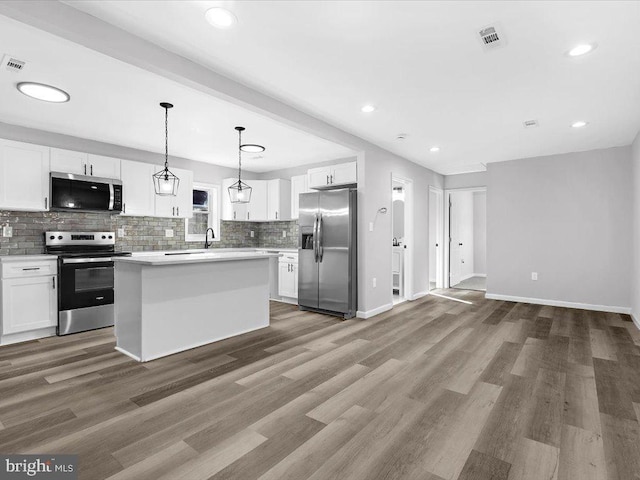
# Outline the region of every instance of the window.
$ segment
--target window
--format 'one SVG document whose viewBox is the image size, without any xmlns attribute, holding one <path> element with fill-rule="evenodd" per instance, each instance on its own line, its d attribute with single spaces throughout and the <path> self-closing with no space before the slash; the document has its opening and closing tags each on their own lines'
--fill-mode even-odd
<svg viewBox="0 0 640 480">
<path fill-rule="evenodd" d="M 204 243 L 207 229 L 212 228 L 215 235 L 214 241 L 220 241 L 219 202 L 219 187 L 214 185 L 200 184 L 195 183 L 193 187 L 193 217 L 185 219 L 185 240 L 189 242 L 200 242 Z"/>
</svg>

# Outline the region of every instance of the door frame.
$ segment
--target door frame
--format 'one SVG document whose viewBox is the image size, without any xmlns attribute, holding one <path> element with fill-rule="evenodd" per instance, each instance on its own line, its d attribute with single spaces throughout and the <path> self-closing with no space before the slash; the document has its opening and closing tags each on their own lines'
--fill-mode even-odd
<svg viewBox="0 0 640 480">
<path fill-rule="evenodd" d="M 445 189 L 445 213 L 444 217 L 445 229 L 444 227 L 445 233 L 444 244 L 445 248 L 444 255 L 444 288 L 451 288 L 450 283 L 450 244 L 451 240 L 450 233 L 450 218 L 451 194 L 453 193 L 466 191 L 471 192 L 486 192 L 488 187 L 484 186 L 482 187 L 471 187 L 451 189 Z"/>
<path fill-rule="evenodd" d="M 403 294 L 404 300 L 414 300 L 413 272 L 414 236 L 414 187 L 412 179 L 392 173 L 390 180 L 389 191 L 392 195 L 394 181 L 403 185 L 405 193 L 404 208 L 404 222 L 405 242 L 403 272 L 403 283 L 404 289 Z M 391 225 L 389 241 L 389 259 L 392 259 L 393 251 L 393 206 L 391 201 Z M 394 274 L 391 273 L 391 279 Z"/>
<path fill-rule="evenodd" d="M 445 244 L 444 239 L 444 189 L 430 185 L 428 201 L 430 201 L 430 194 L 434 193 L 437 199 L 436 210 L 437 214 L 436 223 L 436 232 L 435 237 L 437 242 L 443 247 L 436 251 L 436 288 L 444 288 L 444 248 Z M 428 241 L 429 241 L 427 254 L 430 262 L 431 234 L 429 230 L 428 235 Z M 429 278 L 430 276 L 430 266 L 429 264 Z M 429 279 L 429 291 L 430 289 L 430 277 Z M 429 214 L 431 210 L 429 207 Z"/>
</svg>

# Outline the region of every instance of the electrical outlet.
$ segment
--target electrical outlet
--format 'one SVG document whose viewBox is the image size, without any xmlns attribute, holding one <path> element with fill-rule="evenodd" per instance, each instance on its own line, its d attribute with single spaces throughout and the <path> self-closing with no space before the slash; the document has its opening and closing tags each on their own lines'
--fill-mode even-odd
<svg viewBox="0 0 640 480">
<path fill-rule="evenodd" d="M 372 283 L 373 288 L 376 288 L 377 286 L 377 279 L 378 278 L 374 277 L 373 276 Z"/>
<path fill-rule="evenodd" d="M 253 238 L 254 238 L 255 234 L 255 233 L 254 231 L 250 231 L 250 237 Z"/>
<path fill-rule="evenodd" d="M 531 280 L 536 281 L 538 280 L 538 273 L 536 272 L 532 272 L 531 275 Z"/>
<path fill-rule="evenodd" d="M 170 238 L 174 237 L 174 230 L 172 229 L 166 229 L 165 232 L 165 237 Z"/>
<path fill-rule="evenodd" d="M 283 238 L 286 238 L 287 234 L 286 236 L 286 230 L 283 230 L 282 233 Z"/>
<path fill-rule="evenodd" d="M 375 223 L 371 222 L 369 224 L 369 231 L 372 232 L 374 231 L 374 224 Z"/>
<path fill-rule="evenodd" d="M 5 237 L 12 237 L 13 235 L 13 230 L 11 226 L 3 226 L 2 229 L 2 236 Z"/>
<path fill-rule="evenodd" d="M 118 228 L 117 233 L 119 238 L 125 237 L 125 229 L 123 228 Z"/>
</svg>

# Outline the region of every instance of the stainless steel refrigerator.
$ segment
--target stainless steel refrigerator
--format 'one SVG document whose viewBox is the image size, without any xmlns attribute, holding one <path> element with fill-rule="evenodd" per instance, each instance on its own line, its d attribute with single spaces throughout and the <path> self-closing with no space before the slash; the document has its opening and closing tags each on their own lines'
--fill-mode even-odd
<svg viewBox="0 0 640 480">
<path fill-rule="evenodd" d="M 344 318 L 353 318 L 357 310 L 357 196 L 356 189 L 347 189 L 329 190 L 301 194 L 299 198 L 299 244 L 298 301 L 300 309 L 316 311 L 342 316 Z"/>
</svg>

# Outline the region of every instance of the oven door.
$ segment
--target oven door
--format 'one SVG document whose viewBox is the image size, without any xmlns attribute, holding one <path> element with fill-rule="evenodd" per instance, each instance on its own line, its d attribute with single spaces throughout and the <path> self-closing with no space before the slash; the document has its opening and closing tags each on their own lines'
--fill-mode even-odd
<svg viewBox="0 0 640 480">
<path fill-rule="evenodd" d="M 114 298 L 114 265 L 112 259 L 96 258 L 62 258 L 61 263 L 59 289 L 59 311 L 113 304 Z"/>
</svg>

